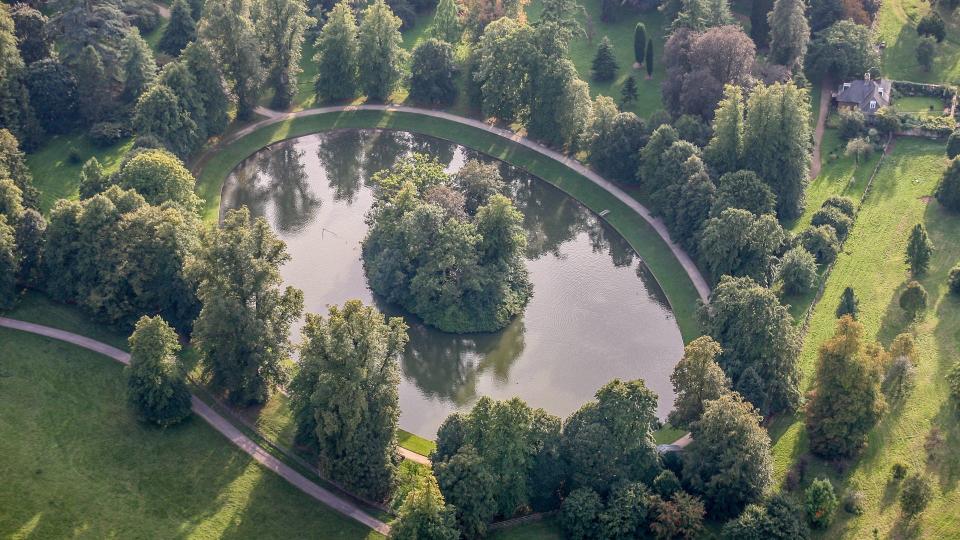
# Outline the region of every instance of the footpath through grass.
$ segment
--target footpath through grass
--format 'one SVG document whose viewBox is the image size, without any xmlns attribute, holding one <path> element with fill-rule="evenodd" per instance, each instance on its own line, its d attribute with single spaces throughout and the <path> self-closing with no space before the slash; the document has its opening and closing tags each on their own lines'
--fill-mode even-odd
<svg viewBox="0 0 960 540">
<path fill-rule="evenodd" d="M 960 302 L 946 295 L 946 275 L 960 257 L 960 215 L 946 213 L 931 197 L 946 163 L 942 143 L 916 139 L 899 139 L 880 169 L 849 238 L 827 282 L 824 298 L 815 309 L 801 355 L 802 385 L 808 390 L 816 367 L 818 347 L 834 333 L 836 304 L 845 286 L 853 286 L 860 300 L 860 321 L 865 325 L 865 338 L 878 340 L 886 347 L 899 332 L 913 332 L 919 353 L 916 389 L 901 403 L 890 403 L 888 412 L 870 436 L 867 449 L 843 472 L 818 460 L 811 460 L 806 475 L 806 483 L 817 475 L 832 478 L 840 496 L 851 490 L 861 490 L 866 496 L 865 514 L 856 517 L 839 510 L 837 522 L 821 536 L 825 538 L 871 538 L 875 527 L 882 538 L 899 538 L 916 526 L 924 538 L 960 538 L 960 495 L 957 490 L 960 471 L 960 422 L 948 402 L 944 375 L 956 359 L 960 337 Z M 920 280 L 930 295 L 930 307 L 923 322 L 908 324 L 896 302 L 909 277 L 903 253 L 912 226 L 924 222 L 937 249 L 929 273 Z M 935 498 L 918 522 L 909 527 L 900 515 L 897 485 L 890 482 L 892 464 L 899 462 L 907 464 L 911 471 L 925 471 L 934 482 Z M 802 419 L 780 419 L 772 428 L 776 477 L 782 480 L 793 463 L 808 451 Z M 928 460 L 925 445 L 933 428 L 939 429 L 945 441 L 932 447 L 937 459 Z"/>
<path fill-rule="evenodd" d="M 0 424 L 0 474 L 4 479 L 0 486 L 0 537 L 172 538 L 177 537 L 291 538 L 303 535 L 305 531 L 323 531 L 323 538 L 377 538 L 375 533 L 321 505 L 261 466 L 197 418 L 165 431 L 138 423 L 126 404 L 122 366 L 103 356 L 46 338 L 0 328 Z"/>
<path fill-rule="evenodd" d="M 479 151 L 521 168 L 561 189 L 595 212 L 609 210 L 604 219 L 617 229 L 637 252 L 654 275 L 669 300 L 685 343 L 701 335 L 696 313 L 699 297 L 693 284 L 666 244 L 645 220 L 608 192 L 561 163 L 530 149 L 483 130 L 443 119 L 398 112 L 364 111 L 350 111 L 310 116 L 288 120 L 264 127 L 218 150 L 204 165 L 197 183 L 197 193 L 205 202 L 203 217 L 210 222 L 216 220 L 219 212 L 220 192 L 224 180 L 238 163 L 258 150 L 274 142 L 307 134 L 339 128 L 379 128 L 405 130 L 445 139 Z"/>
</svg>

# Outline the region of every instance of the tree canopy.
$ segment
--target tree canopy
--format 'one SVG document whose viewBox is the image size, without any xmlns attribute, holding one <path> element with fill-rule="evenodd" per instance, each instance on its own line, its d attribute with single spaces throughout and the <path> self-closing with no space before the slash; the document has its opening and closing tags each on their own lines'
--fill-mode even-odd
<svg viewBox="0 0 960 540">
<path fill-rule="evenodd" d="M 126 368 L 128 401 L 132 404 L 141 420 L 165 427 L 180 422 L 191 414 L 191 397 L 185 382 L 185 375 L 176 355 L 181 348 L 175 331 L 159 316 L 153 317 L 143 316 L 137 321 L 134 332 L 129 338 L 130 354 L 130 363 Z"/>
</svg>

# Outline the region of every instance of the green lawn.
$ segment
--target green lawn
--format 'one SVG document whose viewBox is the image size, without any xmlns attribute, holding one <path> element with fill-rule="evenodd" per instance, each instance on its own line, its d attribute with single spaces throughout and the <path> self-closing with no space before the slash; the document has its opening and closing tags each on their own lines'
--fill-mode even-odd
<svg viewBox="0 0 960 540">
<path fill-rule="evenodd" d="M 555 518 L 547 518 L 543 520 L 498 530 L 491 532 L 489 536 L 490 540 L 559 540 L 563 538 L 561 534 Z"/>
<path fill-rule="evenodd" d="M 918 114 L 926 114 L 938 116 L 943 115 L 944 105 L 942 99 L 925 96 L 907 96 L 898 98 L 894 102 L 894 107 L 898 112 Z"/>
<path fill-rule="evenodd" d="M 815 369 L 818 346 L 834 333 L 834 309 L 844 287 L 853 285 L 860 300 L 860 321 L 865 325 L 866 337 L 888 345 L 896 334 L 909 330 L 915 335 L 920 357 L 916 389 L 905 403 L 892 404 L 883 421 L 871 434 L 866 452 L 842 475 L 818 460 L 812 460 L 806 476 L 827 475 L 844 491 L 854 485 L 867 495 L 866 513 L 859 518 L 840 512 L 838 522 L 821 537 L 869 538 L 875 526 L 883 539 L 903 537 L 907 526 L 900 517 L 895 485 L 889 484 L 890 468 L 894 462 L 905 462 L 913 471 L 924 470 L 934 479 L 936 498 L 918 522 L 923 538 L 956 538 L 960 529 L 960 495 L 955 487 L 960 476 L 960 425 L 946 398 L 945 372 L 956 358 L 960 333 L 960 302 L 946 295 L 946 273 L 960 258 L 960 216 L 945 213 L 937 203 L 929 199 L 946 164 L 942 143 L 916 139 L 900 139 L 882 166 L 871 191 L 859 213 L 853 231 L 828 280 L 823 301 L 816 306 L 801 356 L 802 385 L 808 389 Z M 930 294 L 931 306 L 924 321 L 908 326 L 897 304 L 898 295 L 909 278 L 902 256 L 911 227 L 923 221 L 937 247 L 929 274 L 921 280 Z M 801 419 L 779 419 L 772 428 L 776 477 L 782 479 L 793 462 L 806 452 L 805 435 Z M 941 429 L 946 440 L 943 456 L 936 462 L 927 462 L 924 446 L 928 434 L 933 427 Z"/>
<path fill-rule="evenodd" d="M 0 486 L 0 536 L 7 538 L 175 538 L 288 538 L 302 536 L 305 531 L 323 531 L 324 538 L 372 538 L 378 535 L 322 506 L 258 464 L 197 418 L 168 430 L 152 429 L 136 421 L 125 402 L 122 366 L 102 356 L 69 345 L 20 332 L 0 328 L 0 421 L 0 473 L 4 480 Z"/>
<path fill-rule="evenodd" d="M 432 452 L 436 449 L 436 443 L 432 441 L 401 429 L 397 433 L 398 439 L 398 443 L 401 447 L 420 455 L 429 457 Z"/>
<path fill-rule="evenodd" d="M 916 47 L 920 39 L 915 28 L 919 21 L 931 8 L 931 3 L 924 0 L 885 0 L 882 4 L 876 24 L 877 30 L 877 39 L 886 43 L 881 65 L 883 75 L 893 79 L 919 82 L 960 84 L 960 15 L 941 12 L 947 24 L 947 38 L 937 46 L 933 65 L 930 71 L 924 71 L 916 60 Z"/>
<path fill-rule="evenodd" d="M 209 221 L 217 219 L 221 184 L 237 163 L 270 143 L 289 138 L 336 128 L 391 128 L 421 133 L 453 141 L 520 167 L 560 188 L 596 212 L 611 210 L 604 218 L 623 235 L 648 266 L 668 298 L 685 341 L 689 341 L 700 335 L 696 312 L 698 296 L 693 284 L 667 246 L 646 221 L 606 191 L 585 179 L 559 162 L 485 131 L 446 120 L 404 113 L 372 111 L 355 111 L 310 116 L 285 121 L 262 128 L 225 147 L 207 161 L 198 179 L 197 192 L 205 200 L 204 217 Z"/>
</svg>

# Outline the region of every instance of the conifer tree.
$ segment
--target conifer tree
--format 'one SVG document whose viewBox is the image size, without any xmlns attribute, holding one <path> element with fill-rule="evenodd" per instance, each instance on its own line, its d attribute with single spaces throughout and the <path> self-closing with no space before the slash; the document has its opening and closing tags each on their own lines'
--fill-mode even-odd
<svg viewBox="0 0 960 540">
<path fill-rule="evenodd" d="M 399 509 L 396 521 L 392 525 L 389 536 L 389 540 L 458 540 L 460 536 L 454 517 L 454 509 L 447 506 L 433 476 L 429 474 L 420 478 L 419 484 L 409 493 Z"/>
<path fill-rule="evenodd" d="M 719 103 L 713 120 L 713 136 L 704 151 L 704 159 L 721 174 L 733 172 L 740 169 L 740 163 L 743 153 L 744 123 L 744 107 L 742 89 L 736 85 L 727 85 L 724 90 L 724 97 Z"/>
<path fill-rule="evenodd" d="M 459 43 L 464 29 L 460 23 L 456 0 L 440 0 L 433 21 L 431 29 L 431 33 L 434 38 L 453 44 Z"/>
<path fill-rule="evenodd" d="M 185 0 L 176 0 L 172 6 L 170 18 L 169 22 L 159 42 L 158 47 L 160 50 L 172 56 L 178 56 L 183 49 L 192 41 L 196 39 L 197 33 L 195 20 L 193 18 L 190 7 Z"/>
<path fill-rule="evenodd" d="M 123 97 L 129 102 L 133 102 L 143 93 L 156 77 L 157 67 L 151 50 L 136 27 L 131 27 L 128 32 L 122 44 L 121 64 L 124 78 Z"/>
<path fill-rule="evenodd" d="M 602 39 L 592 63 L 591 73 L 594 80 L 603 82 L 613 80 L 619 67 L 616 58 L 612 44 L 607 36 Z"/>
<path fill-rule="evenodd" d="M 78 96 L 78 104 L 80 113 L 87 122 L 92 123 L 98 122 L 103 116 L 109 104 L 110 98 L 109 82 L 100 55 L 93 46 L 88 45 L 81 50 L 74 72 L 77 79 L 78 87 L 82 89 Z"/>
<path fill-rule="evenodd" d="M 388 98 L 399 82 L 409 55 L 402 47 L 402 37 L 400 31 L 401 21 L 383 0 L 377 0 L 364 10 L 359 30 L 359 44 L 358 57 L 360 73 L 360 85 L 364 92 L 370 99 L 382 101 Z"/>
<path fill-rule="evenodd" d="M 802 0 L 776 0 L 768 17 L 770 32 L 770 51 L 772 59 L 777 63 L 791 67 L 802 65 L 810 37 L 810 29 L 805 13 L 806 4 Z"/>
<path fill-rule="evenodd" d="M 634 35 L 634 47 L 635 61 L 638 65 L 643 63 L 645 59 L 647 39 L 647 34 L 645 24 L 642 22 L 638 22 L 635 28 Z"/>
<path fill-rule="evenodd" d="M 621 90 L 621 105 L 626 108 L 630 104 L 637 100 L 638 92 L 636 82 L 634 76 L 630 75 L 626 80 Z"/>
<path fill-rule="evenodd" d="M 906 250 L 906 256 L 905 260 L 909 264 L 911 272 L 914 276 L 921 276 L 928 270 L 930 261 L 934 246 L 929 239 L 926 231 L 922 224 L 919 223 L 912 229 Z"/>
<path fill-rule="evenodd" d="M 358 30 L 355 16 L 349 2 L 343 1 L 334 7 L 322 29 L 316 43 L 317 52 L 314 58 L 318 65 L 318 75 L 315 81 L 315 90 L 320 100 L 338 100 L 350 98 L 356 95 L 358 74 Z"/>
</svg>

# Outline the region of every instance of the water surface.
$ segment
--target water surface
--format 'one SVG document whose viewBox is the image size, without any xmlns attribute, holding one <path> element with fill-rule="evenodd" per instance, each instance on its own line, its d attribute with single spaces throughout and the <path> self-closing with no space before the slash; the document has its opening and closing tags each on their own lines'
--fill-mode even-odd
<svg viewBox="0 0 960 540">
<path fill-rule="evenodd" d="M 410 341 L 402 361 L 400 390 L 401 428 L 432 439 L 441 421 L 452 411 L 468 409 L 481 395 L 503 400 L 515 396 L 562 417 L 576 410 L 609 380 L 642 378 L 660 397 L 658 412 L 663 418 L 673 403 L 669 374 L 682 353 L 682 339 L 669 305 L 655 280 L 630 245 L 598 216 L 555 187 L 515 167 L 497 161 L 516 207 L 523 213 L 528 238 L 527 263 L 535 293 L 524 313 L 502 331 L 490 334 L 453 335 L 430 329 L 408 315 Z M 436 156 L 453 173 L 468 159 L 496 162 L 492 158 L 446 141 L 405 132 L 378 130 L 337 130 L 281 142 L 264 149 L 237 166 L 224 185 L 222 209 L 248 206 L 254 215 L 265 217 L 285 242 L 293 259 L 280 270 L 287 283 L 304 290 L 306 311 L 325 314 L 328 306 L 354 298 L 376 303 L 388 315 L 404 315 L 396 308 L 377 301 L 368 287 L 361 260 L 361 242 L 368 228 L 363 220 L 373 201 L 369 178 L 414 151 Z"/>
</svg>

